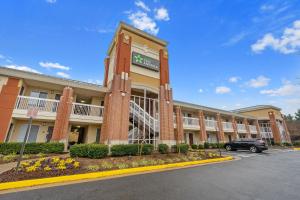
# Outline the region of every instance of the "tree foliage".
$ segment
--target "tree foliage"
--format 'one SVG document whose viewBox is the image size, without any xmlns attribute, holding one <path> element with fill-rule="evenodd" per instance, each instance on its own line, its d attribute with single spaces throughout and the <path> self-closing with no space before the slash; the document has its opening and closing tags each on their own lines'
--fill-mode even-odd
<svg viewBox="0 0 300 200">
<path fill-rule="evenodd" d="M 300 120 L 300 110 L 299 108 L 295 114 L 295 120 Z"/>
</svg>

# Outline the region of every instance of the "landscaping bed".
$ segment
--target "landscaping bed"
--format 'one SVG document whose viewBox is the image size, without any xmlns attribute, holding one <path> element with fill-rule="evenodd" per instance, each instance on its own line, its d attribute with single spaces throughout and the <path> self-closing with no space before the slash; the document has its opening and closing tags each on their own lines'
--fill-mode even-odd
<svg viewBox="0 0 300 200">
<path fill-rule="evenodd" d="M 135 156 L 107 157 L 99 159 L 83 158 L 63 158 L 59 157 L 49 158 L 41 158 L 34 161 L 23 161 L 19 172 L 16 171 L 16 169 L 12 169 L 1 174 L 0 175 L 0 182 L 7 182 L 24 180 L 40 178 L 53 177 L 57 176 L 78 174 L 91 172 L 130 168 L 148 166 L 165 164 L 183 162 L 201 160 L 205 159 L 218 158 L 220 155 L 216 152 L 208 152 L 201 150 L 197 150 L 199 151 L 187 152 L 186 154 L 176 153 L 169 153 L 165 154 L 153 153 L 151 155 Z"/>
<path fill-rule="evenodd" d="M 0 155 L 0 164 L 3 164 L 13 162 L 17 162 L 19 157 L 19 154 L 14 154 L 15 153 L 11 154 L 5 155 Z M 60 155 L 62 154 L 46 154 L 40 153 L 38 154 L 24 154 L 22 158 L 22 160 L 28 160 L 41 158 L 46 157 L 62 156 Z"/>
</svg>

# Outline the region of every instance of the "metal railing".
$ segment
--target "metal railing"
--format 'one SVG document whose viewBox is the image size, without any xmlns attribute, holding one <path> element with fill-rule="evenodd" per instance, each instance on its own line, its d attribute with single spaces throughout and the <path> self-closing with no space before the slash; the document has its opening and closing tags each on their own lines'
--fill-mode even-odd
<svg viewBox="0 0 300 200">
<path fill-rule="evenodd" d="M 260 123 L 260 129 L 261 137 L 263 138 L 267 138 L 265 139 L 270 138 L 268 139 L 273 138 L 273 135 L 272 130 L 270 126 L 270 123 Z"/>
<path fill-rule="evenodd" d="M 237 128 L 238 132 L 242 133 L 246 133 L 247 131 L 245 124 L 237 124 Z"/>
<path fill-rule="evenodd" d="M 205 125 L 207 130 L 213 130 L 217 131 L 218 129 L 217 121 L 213 120 L 207 120 L 206 118 L 205 123 Z"/>
<path fill-rule="evenodd" d="M 255 125 L 248 125 L 249 127 L 250 133 L 255 134 L 257 133 L 257 129 Z"/>
<path fill-rule="evenodd" d="M 183 117 L 183 126 L 193 127 L 197 127 L 197 129 L 200 125 L 199 124 L 199 120 L 198 118 L 188 117 Z"/>
<path fill-rule="evenodd" d="M 89 104 L 73 103 L 72 106 L 72 110 L 71 114 L 73 115 L 88 116 L 103 117 L 104 111 L 104 107 L 102 106 L 93 105 Z"/>
<path fill-rule="evenodd" d="M 27 110 L 30 108 L 37 108 L 39 112 L 40 111 L 49 112 L 54 113 L 52 112 L 57 112 L 58 104 L 59 106 L 59 102 L 58 100 L 50 99 L 39 98 L 27 96 L 18 96 L 17 101 L 15 107 L 15 109 L 22 110 Z"/>
<path fill-rule="evenodd" d="M 226 131 L 233 131 L 233 126 L 232 122 L 222 122 L 223 130 Z"/>
</svg>

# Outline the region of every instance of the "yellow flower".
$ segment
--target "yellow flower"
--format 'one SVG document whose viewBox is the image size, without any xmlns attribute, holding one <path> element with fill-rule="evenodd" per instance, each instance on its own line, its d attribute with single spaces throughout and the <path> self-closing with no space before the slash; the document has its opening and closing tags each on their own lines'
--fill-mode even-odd
<svg viewBox="0 0 300 200">
<path fill-rule="evenodd" d="M 46 158 L 42 158 L 38 159 L 39 162 L 41 162 L 45 161 Z"/>
<path fill-rule="evenodd" d="M 36 161 L 33 166 L 38 167 L 42 166 L 41 165 L 41 162 L 40 161 Z"/>
<path fill-rule="evenodd" d="M 58 157 L 53 157 L 52 160 L 53 163 L 58 163 L 60 160 L 60 158 Z"/>
<path fill-rule="evenodd" d="M 52 170 L 49 166 L 45 166 L 47 167 L 44 167 L 44 171 L 51 171 Z"/>
<path fill-rule="evenodd" d="M 24 167 L 26 167 L 30 165 L 30 163 L 28 162 L 21 162 L 21 166 Z"/>
<path fill-rule="evenodd" d="M 70 164 L 75 161 L 75 160 L 71 158 L 67 158 L 65 161 L 66 164 Z"/>
<path fill-rule="evenodd" d="M 26 172 L 32 172 L 36 171 L 36 166 L 31 166 L 26 168 Z"/>
<path fill-rule="evenodd" d="M 66 168 L 66 166 L 64 165 L 58 165 L 57 169 L 61 170 L 65 170 Z"/>
<path fill-rule="evenodd" d="M 80 163 L 76 161 L 77 162 L 74 162 L 73 166 L 75 167 L 73 168 L 78 168 L 80 165 Z"/>
</svg>

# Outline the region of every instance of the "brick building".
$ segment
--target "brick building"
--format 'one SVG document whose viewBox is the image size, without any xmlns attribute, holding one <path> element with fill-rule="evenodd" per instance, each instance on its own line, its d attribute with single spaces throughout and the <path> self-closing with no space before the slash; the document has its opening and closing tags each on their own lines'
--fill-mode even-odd
<svg viewBox="0 0 300 200">
<path fill-rule="evenodd" d="M 277 143 L 290 142 L 289 134 L 279 108 L 267 105 L 250 107 L 233 111 L 227 111 L 179 101 L 173 100 L 169 74 L 167 42 L 121 22 L 107 51 L 107 56 L 104 61 L 105 72 L 103 86 L 83 82 L 0 67 L 0 142 L 22 141 L 26 131 L 28 118 L 26 114 L 28 109 L 32 107 L 39 109 L 38 116 L 34 119 L 29 138 L 29 142 L 40 142 L 59 141 L 69 145 L 77 143 L 103 143 L 108 144 L 149 143 L 154 144 L 165 143 L 170 145 L 183 142 L 190 144 L 200 144 L 206 142 L 214 143 L 218 141 L 224 142 L 239 138 L 260 138 Z"/>
</svg>

